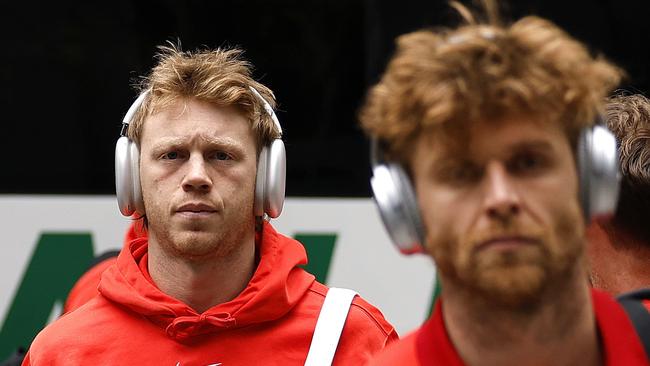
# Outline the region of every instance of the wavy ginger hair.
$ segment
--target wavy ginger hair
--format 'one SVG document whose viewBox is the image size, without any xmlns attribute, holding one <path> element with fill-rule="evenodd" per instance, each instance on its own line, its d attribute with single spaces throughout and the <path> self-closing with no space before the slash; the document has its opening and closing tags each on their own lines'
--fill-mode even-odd
<svg viewBox="0 0 650 366">
<path fill-rule="evenodd" d="M 264 110 L 263 104 L 248 87 L 254 87 L 273 109 L 275 105 L 275 98 L 273 92 L 262 84 L 252 79 L 252 64 L 242 59 L 243 50 L 237 49 L 223 49 L 191 51 L 182 51 L 177 46 L 160 46 L 156 56 L 158 63 L 139 85 L 140 91 L 150 90 L 128 129 L 128 137 L 139 145 L 143 127 L 147 117 L 178 102 L 193 99 L 207 102 L 217 106 L 234 106 L 250 121 L 256 139 L 258 152 L 273 140 L 280 137 L 280 133 L 271 118 Z"/>
<path fill-rule="evenodd" d="M 456 3 L 450 3 L 466 19 L 466 24 L 454 29 L 421 30 L 398 37 L 396 50 L 378 84 L 371 88 L 360 111 L 360 122 L 367 134 L 382 141 L 388 157 L 407 166 L 414 139 L 423 132 L 429 131 L 439 126 L 452 126 L 482 120 L 490 120 L 513 115 L 527 115 L 543 121 L 556 121 L 564 124 L 566 132 L 573 145 L 580 129 L 593 123 L 597 113 L 603 112 L 604 98 L 619 82 L 622 76 L 621 70 L 600 57 L 592 57 L 586 47 L 549 21 L 533 16 L 526 17 L 509 25 L 500 25 L 494 3 L 486 0 L 484 6 L 491 20 L 485 23 L 478 23 L 466 8 Z"/>
</svg>

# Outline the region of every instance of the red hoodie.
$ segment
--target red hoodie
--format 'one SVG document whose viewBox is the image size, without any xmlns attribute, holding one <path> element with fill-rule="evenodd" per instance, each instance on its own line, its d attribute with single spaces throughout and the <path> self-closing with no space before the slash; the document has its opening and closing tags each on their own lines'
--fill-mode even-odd
<svg viewBox="0 0 650 366">
<path fill-rule="evenodd" d="M 147 271 L 147 238 L 134 239 L 120 254 L 116 264 L 103 272 L 98 295 L 78 309 L 65 315 L 42 331 L 33 342 L 23 365 L 117 365 L 121 364 L 142 365 L 302 365 L 306 358 L 314 328 L 328 288 L 314 280 L 314 276 L 297 267 L 306 263 L 306 254 L 301 244 L 276 232 L 270 225 L 265 224 L 258 250 L 260 259 L 257 269 L 246 288 L 232 301 L 217 305 L 200 314 L 181 302 L 161 292 L 152 282 Z M 363 365 L 372 355 L 397 338 L 396 332 L 377 309 L 357 296 L 352 304 L 334 360 L 335 365 Z"/>
<path fill-rule="evenodd" d="M 76 281 L 66 299 L 63 310 L 64 314 L 76 309 L 94 297 L 97 293 L 101 276 L 105 270 L 115 263 L 117 259 L 117 254 L 113 255 L 115 253 L 111 251 L 102 255 L 106 259 L 95 259 L 96 262 Z M 127 231 L 125 237 L 124 246 L 128 246 L 134 239 L 147 237 L 147 231 L 143 224 L 143 220 L 133 220 Z"/>
</svg>

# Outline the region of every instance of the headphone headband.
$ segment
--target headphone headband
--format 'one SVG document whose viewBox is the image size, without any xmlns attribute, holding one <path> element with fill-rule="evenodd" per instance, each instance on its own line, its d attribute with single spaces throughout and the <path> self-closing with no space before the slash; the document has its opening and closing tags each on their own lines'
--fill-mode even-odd
<svg viewBox="0 0 650 366">
<path fill-rule="evenodd" d="M 132 104 L 125 115 L 123 119 L 123 124 L 127 126 L 122 129 L 120 136 L 126 136 L 126 130 L 131 123 L 134 116 L 140 108 L 144 101 L 151 91 L 151 87 L 142 92 Z M 249 86 L 250 91 L 255 95 L 262 104 L 265 111 L 271 118 L 279 132 L 280 136 L 282 136 L 283 131 L 278 119 L 272 107 L 262 95 L 253 87 Z"/>
<path fill-rule="evenodd" d="M 266 100 L 254 87 L 250 86 L 249 87 L 249 88 L 258 98 L 262 103 L 264 108 L 267 113 L 271 118 L 279 132 L 280 136 L 282 136 L 282 129 L 278 119 L 273 109 L 269 103 Z"/>
<path fill-rule="evenodd" d="M 134 116 L 141 106 L 148 95 L 150 93 L 151 89 L 146 89 L 148 90 L 143 91 L 138 97 L 132 104 L 125 115 L 123 119 L 123 124 L 130 125 Z"/>
</svg>

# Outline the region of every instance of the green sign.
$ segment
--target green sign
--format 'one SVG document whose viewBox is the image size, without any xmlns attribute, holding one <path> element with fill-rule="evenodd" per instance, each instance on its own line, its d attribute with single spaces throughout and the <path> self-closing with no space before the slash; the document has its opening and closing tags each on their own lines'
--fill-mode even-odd
<svg viewBox="0 0 650 366">
<path fill-rule="evenodd" d="M 91 235 L 87 233 L 43 233 L 39 239 L 5 319 L 0 330 L 0 361 L 4 360 L 20 346 L 27 348 L 35 336 L 46 324 L 56 303 L 63 303 L 68 293 L 76 281 L 87 268 L 93 257 L 93 248 Z"/>
</svg>

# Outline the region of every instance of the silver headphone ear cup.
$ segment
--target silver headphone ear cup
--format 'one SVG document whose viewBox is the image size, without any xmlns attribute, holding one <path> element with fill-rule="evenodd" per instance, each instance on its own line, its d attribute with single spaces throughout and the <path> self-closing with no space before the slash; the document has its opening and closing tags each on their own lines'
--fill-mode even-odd
<svg viewBox="0 0 650 366">
<path fill-rule="evenodd" d="M 264 146 L 260 152 L 258 158 L 256 178 L 255 184 L 254 201 L 254 205 L 253 210 L 256 217 L 264 215 L 264 205 L 265 189 L 267 170 L 267 163 L 268 147 Z"/>
<path fill-rule="evenodd" d="M 130 153 L 130 140 L 124 136 L 117 139 L 115 151 L 115 177 L 116 193 L 120 212 L 125 216 L 131 216 L 134 211 L 132 203 L 133 202 L 132 189 L 132 175 Z"/>
<path fill-rule="evenodd" d="M 282 211 L 285 197 L 286 175 L 286 152 L 284 144 L 281 139 L 275 139 L 268 148 L 266 172 L 266 178 L 264 190 L 264 212 L 268 214 L 271 218 L 275 218 L 279 217 Z"/>
<path fill-rule="evenodd" d="M 399 195 L 402 199 L 405 215 L 408 219 L 411 241 L 417 248 L 410 249 L 412 250 L 420 251 L 425 239 L 424 231 L 416 195 L 412 185 L 411 181 L 401 165 L 397 164 L 391 164 L 390 170 L 393 175 L 393 179 L 400 182 L 398 187 Z"/>
<path fill-rule="evenodd" d="M 589 168 L 585 173 L 586 179 L 584 186 L 588 186 L 586 191 L 588 202 L 588 213 L 590 219 L 596 216 L 613 214 L 616 208 L 620 186 L 620 175 L 618 153 L 616 138 L 605 126 L 599 125 L 595 125 L 585 133 L 585 155 L 586 163 Z"/>
<path fill-rule="evenodd" d="M 578 144 L 578 168 L 580 180 L 580 191 L 581 202 L 586 219 L 590 220 L 597 216 L 611 214 L 615 211 L 618 199 L 620 181 L 618 151 L 615 137 L 607 128 L 601 125 L 596 125 L 582 130 Z"/>
<path fill-rule="evenodd" d="M 139 157 L 140 159 L 139 149 L 135 143 L 130 141 L 129 148 L 130 146 L 130 155 L 129 153 L 131 168 L 131 173 L 132 205 L 133 211 L 139 215 L 144 215 L 145 211 L 144 208 L 144 203 L 142 195 L 141 184 L 139 170 Z"/>
<path fill-rule="evenodd" d="M 400 166 L 396 164 L 379 164 L 373 168 L 373 176 L 370 181 L 376 203 L 385 227 L 393 242 L 403 254 L 410 254 L 422 251 L 423 233 L 420 216 L 417 207 L 415 196 L 408 177 Z"/>
</svg>

